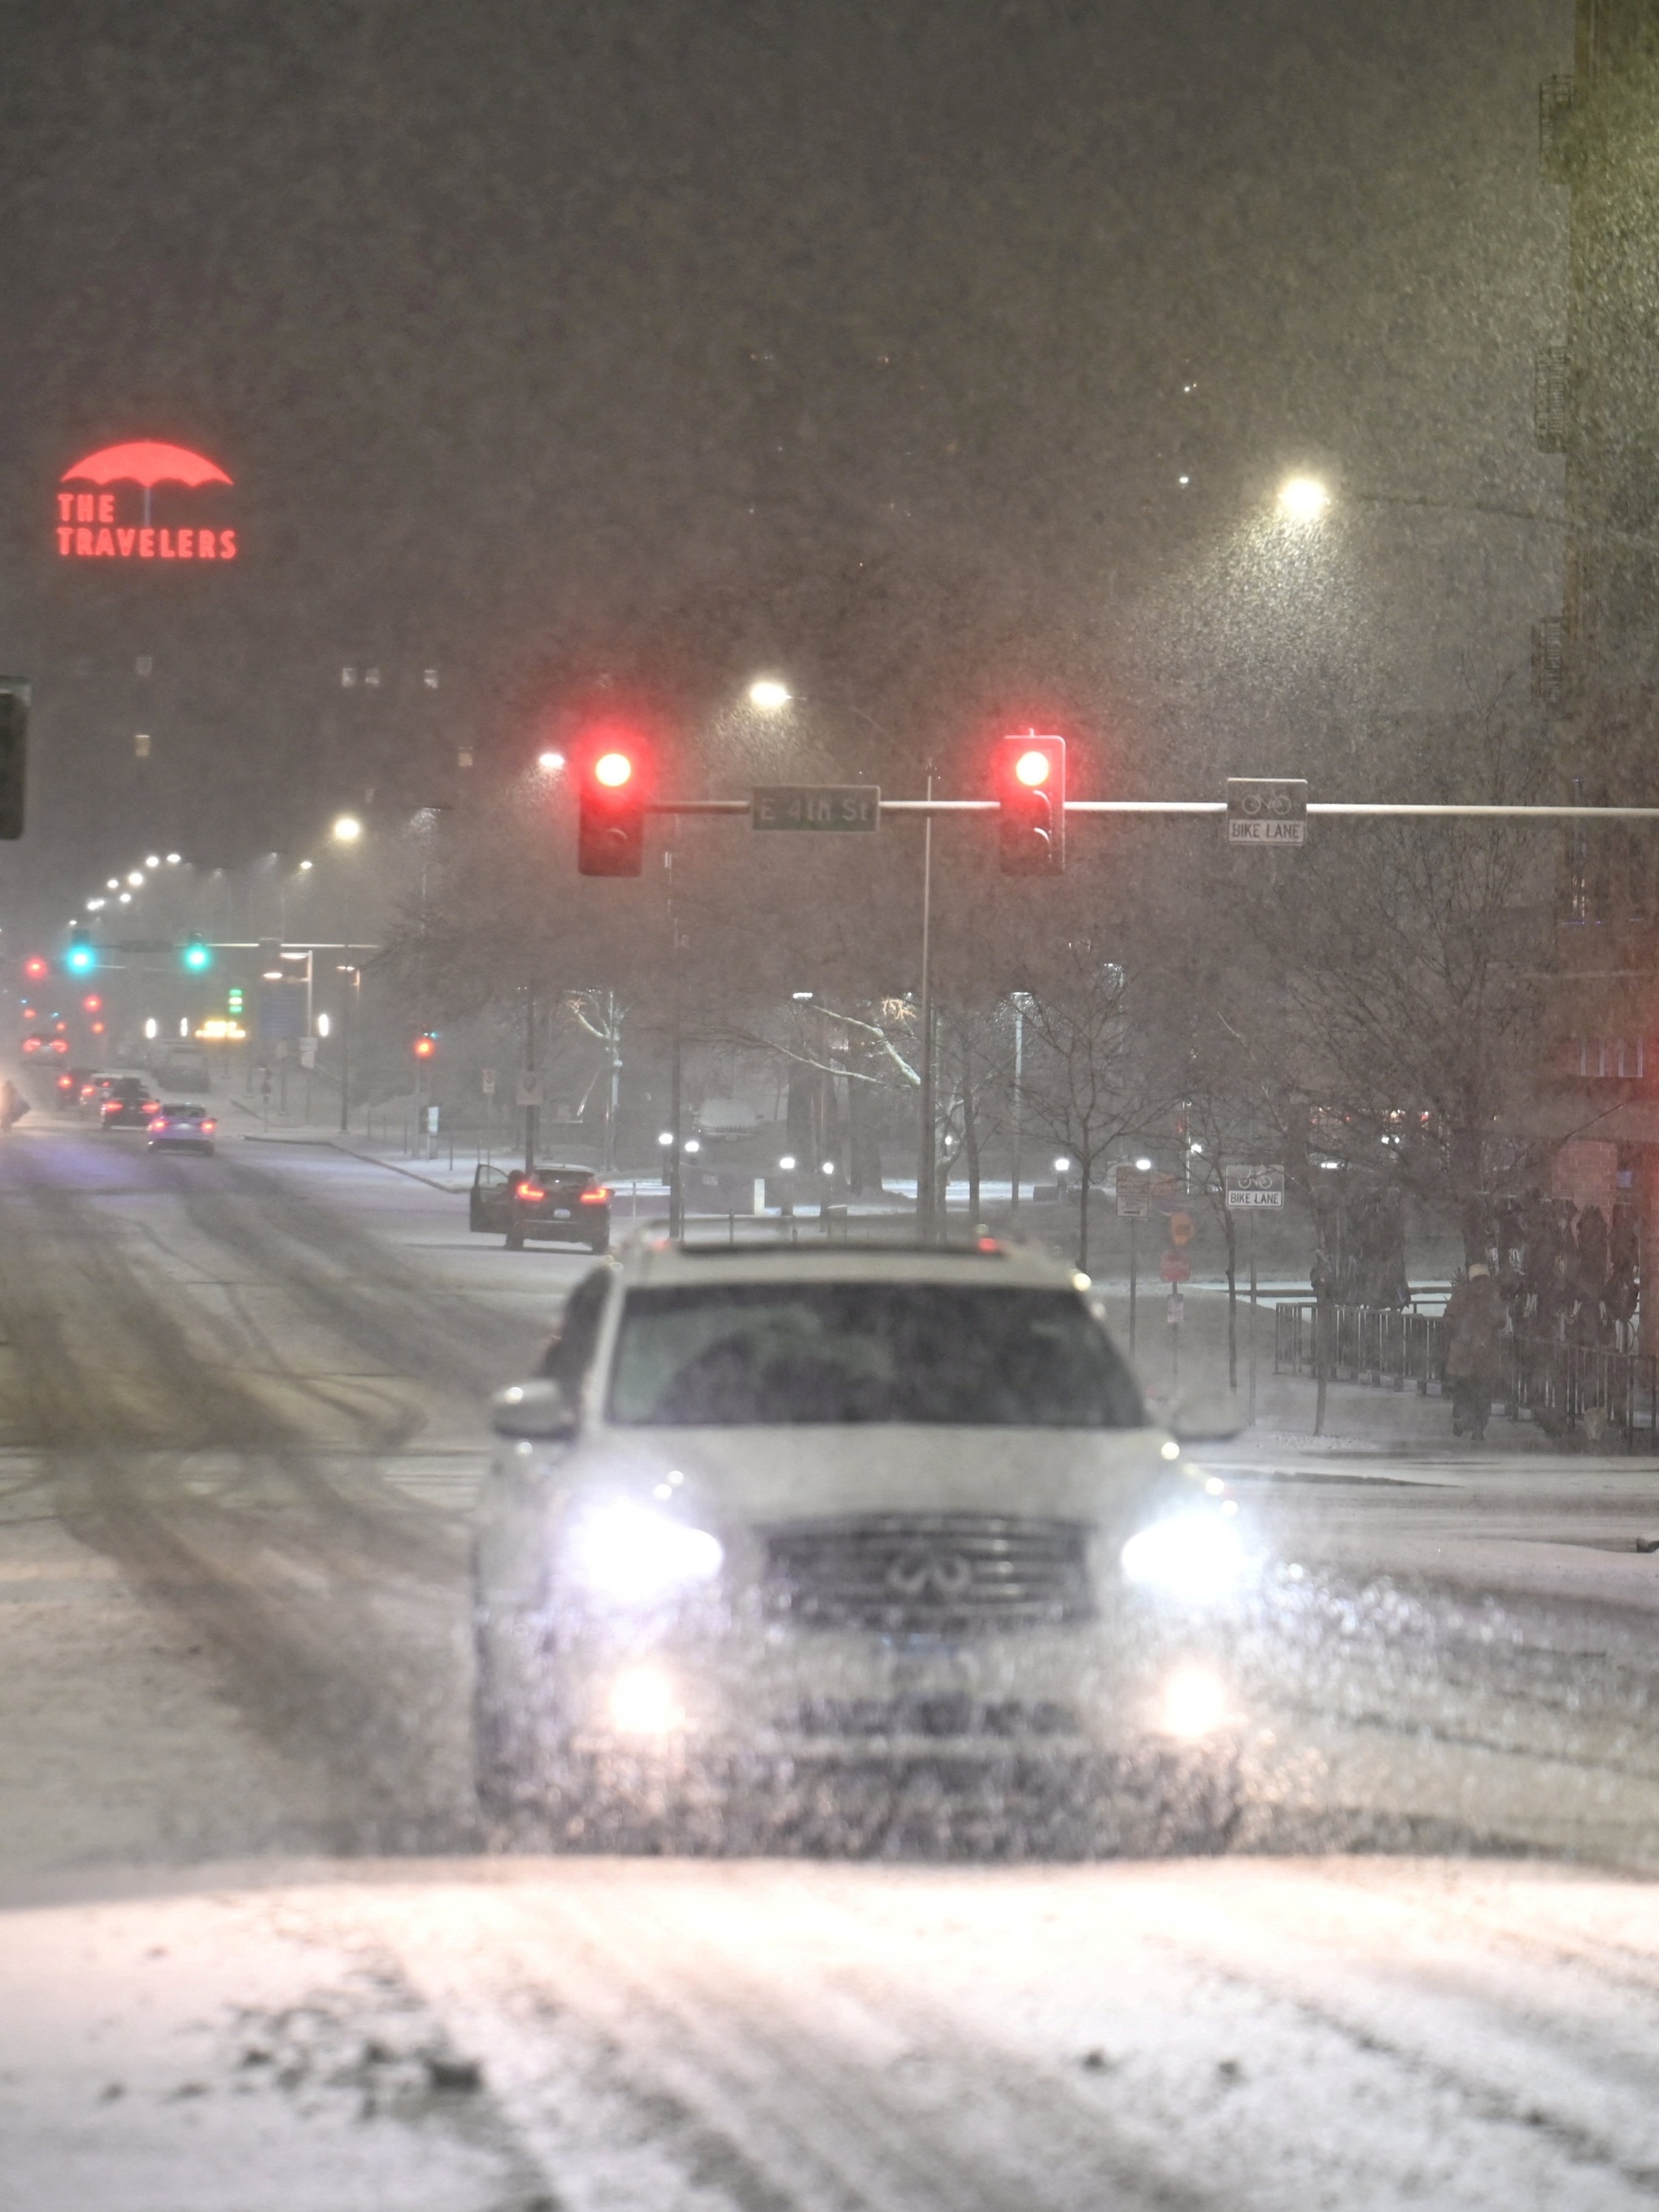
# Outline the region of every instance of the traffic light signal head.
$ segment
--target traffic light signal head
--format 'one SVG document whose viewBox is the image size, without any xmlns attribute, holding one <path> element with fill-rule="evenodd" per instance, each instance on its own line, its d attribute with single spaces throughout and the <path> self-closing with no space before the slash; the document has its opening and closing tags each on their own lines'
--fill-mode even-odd
<svg viewBox="0 0 1659 2212">
<path fill-rule="evenodd" d="M 414 1039 L 411 1050 L 417 1060 L 427 1061 L 433 1060 L 437 1054 L 437 1039 L 432 1033 L 422 1033 Z"/>
<path fill-rule="evenodd" d="M 1018 875 L 1059 874 L 1065 867 L 1066 747 L 1062 737 L 1030 733 L 1001 739 L 996 766 L 1000 868 L 1004 873 Z"/>
<path fill-rule="evenodd" d="M 94 972 L 98 965 L 96 947 L 88 938 L 77 933 L 72 939 L 64 957 L 64 964 L 70 972 L 76 975 L 86 975 Z"/>
<path fill-rule="evenodd" d="M 33 955 L 25 959 L 22 970 L 25 980 L 31 981 L 40 981 L 48 978 L 51 972 L 51 963 L 44 956 Z"/>
<path fill-rule="evenodd" d="M 25 679 L 0 678 L 0 840 L 17 840 L 23 833 L 26 766 L 31 686 Z"/>
<path fill-rule="evenodd" d="M 227 1012 L 230 1017 L 239 1017 L 244 1012 L 244 991 L 242 987 L 234 985 L 228 988 L 227 995 Z"/>
<path fill-rule="evenodd" d="M 187 971 L 202 974 L 210 968 L 213 959 L 212 949 L 198 933 L 192 933 L 181 949 L 181 962 Z"/>
<path fill-rule="evenodd" d="M 614 728 L 592 732 L 580 751 L 578 772 L 579 834 L 578 863 L 580 874 L 598 876 L 638 876 L 642 872 L 648 767 L 643 747 L 631 732 Z"/>
</svg>

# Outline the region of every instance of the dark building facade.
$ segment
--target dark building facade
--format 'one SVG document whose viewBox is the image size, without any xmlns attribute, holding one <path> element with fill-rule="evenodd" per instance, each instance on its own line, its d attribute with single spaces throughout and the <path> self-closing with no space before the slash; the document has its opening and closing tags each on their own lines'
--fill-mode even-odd
<svg viewBox="0 0 1659 2212">
<path fill-rule="evenodd" d="M 1538 443 L 1565 456 L 1565 548 L 1562 613 L 1539 625 L 1534 646 L 1536 688 L 1552 712 L 1564 796 L 1588 805 L 1659 801 L 1659 0 L 1577 0 L 1573 74 L 1548 79 L 1540 90 L 1540 138 L 1546 172 L 1571 192 L 1571 299 L 1565 342 L 1540 354 L 1534 379 Z M 1569 831 L 1562 852 L 1558 937 L 1559 989 L 1545 1127 L 1558 1137 L 1553 1193 L 1639 1230 L 1644 1255 L 1659 1254 L 1659 830 L 1637 823 Z M 1659 1352 L 1659 1296 L 1644 1299 L 1643 1348 Z"/>
</svg>

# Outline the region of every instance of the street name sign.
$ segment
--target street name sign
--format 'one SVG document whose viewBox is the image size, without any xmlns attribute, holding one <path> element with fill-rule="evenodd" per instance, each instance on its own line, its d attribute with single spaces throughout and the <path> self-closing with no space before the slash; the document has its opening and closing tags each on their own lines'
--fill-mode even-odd
<svg viewBox="0 0 1659 2212">
<path fill-rule="evenodd" d="M 1227 843 L 1258 847 L 1300 847 L 1305 842 L 1308 785 L 1304 779 L 1228 778 L 1227 785 Z"/>
<path fill-rule="evenodd" d="M 1115 1171 L 1116 1212 L 1119 1218 L 1140 1218 L 1150 1216 L 1152 1202 L 1152 1171 L 1119 1164 Z"/>
<path fill-rule="evenodd" d="M 880 788 L 876 785 L 812 787 L 792 786 L 754 787 L 751 792 L 751 827 L 757 830 L 825 832 L 875 831 L 880 825 Z"/>
<path fill-rule="evenodd" d="M 1285 1177 L 1283 1165 L 1242 1166 L 1227 1166 L 1224 1170 L 1225 1204 L 1228 1210 L 1284 1209 Z"/>
</svg>

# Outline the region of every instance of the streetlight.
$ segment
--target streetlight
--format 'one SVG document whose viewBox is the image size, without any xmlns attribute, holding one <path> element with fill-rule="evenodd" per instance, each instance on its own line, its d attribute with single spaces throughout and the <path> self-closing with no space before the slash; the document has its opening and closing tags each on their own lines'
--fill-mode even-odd
<svg viewBox="0 0 1659 2212">
<path fill-rule="evenodd" d="M 1319 521 L 1331 504 L 1329 491 L 1317 478 L 1304 476 L 1290 477 L 1281 487 L 1278 495 L 1279 508 L 1287 520 L 1298 525 L 1306 525 Z"/>
<path fill-rule="evenodd" d="M 777 712 L 792 703 L 792 695 L 785 684 L 775 678 L 759 678 L 749 686 L 748 696 L 751 705 L 764 712 Z"/>
<path fill-rule="evenodd" d="M 536 765 L 543 773 L 551 775 L 556 773 L 565 766 L 565 756 L 558 750 L 549 749 L 538 754 Z"/>
<path fill-rule="evenodd" d="M 350 962 L 351 931 L 348 899 L 347 916 L 343 933 L 346 960 L 337 965 L 337 972 L 347 977 L 341 1008 L 341 1081 L 340 1133 L 349 1133 L 350 1048 L 353 1010 L 361 990 L 361 968 Z M 349 848 L 356 844 L 363 832 L 360 820 L 344 813 L 334 821 L 331 833 L 335 842 Z"/>
</svg>

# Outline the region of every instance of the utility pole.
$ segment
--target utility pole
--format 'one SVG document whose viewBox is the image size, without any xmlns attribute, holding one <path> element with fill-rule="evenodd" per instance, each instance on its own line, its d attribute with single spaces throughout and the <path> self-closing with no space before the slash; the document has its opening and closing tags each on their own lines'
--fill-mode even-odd
<svg viewBox="0 0 1659 2212">
<path fill-rule="evenodd" d="M 534 985 L 526 985 L 526 1015 L 524 1051 L 524 1086 L 527 1097 L 533 1097 L 537 1079 L 536 998 Z M 535 1166 L 540 1109 L 533 1103 L 526 1103 L 524 1108 L 524 1165 L 526 1175 L 532 1172 Z"/>
<path fill-rule="evenodd" d="M 933 840 L 933 816 L 931 811 L 924 816 L 921 989 L 920 1122 L 917 1175 L 917 1232 L 921 1242 L 931 1243 L 936 1236 L 936 1148 L 933 1017 L 931 968 L 931 902 Z M 933 798 L 935 768 L 931 760 L 927 766 L 926 796 L 930 807 Z"/>
<path fill-rule="evenodd" d="M 1013 1076 L 1010 1220 L 1018 1218 L 1020 1202 L 1021 1159 L 1023 1129 L 1023 1084 L 1025 1006 L 1028 994 L 1021 991 L 1012 994 L 1015 1025 L 1015 1042 Z"/>
<path fill-rule="evenodd" d="M 668 910 L 672 969 L 672 1021 L 671 1067 L 670 1232 L 677 1237 L 684 1232 L 683 1096 L 683 1021 L 681 940 L 674 898 L 672 849 L 664 853 L 664 865 L 668 876 Z"/>
</svg>

